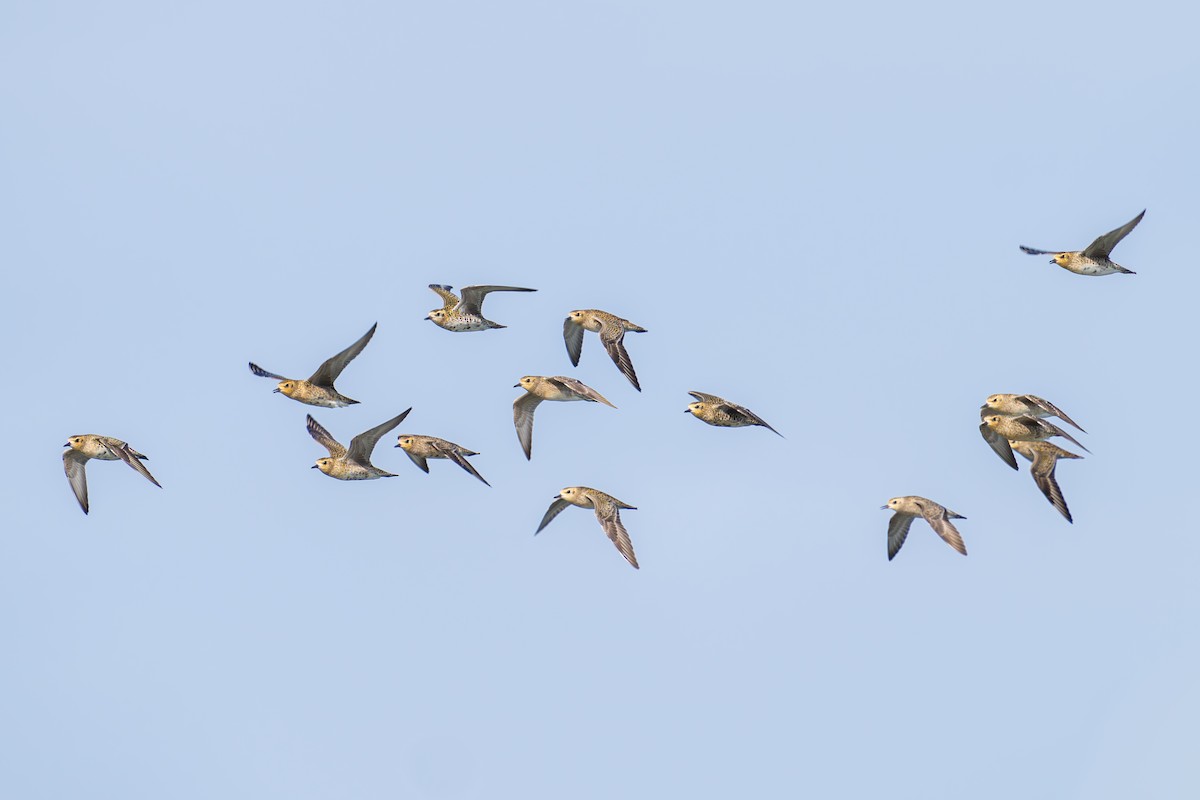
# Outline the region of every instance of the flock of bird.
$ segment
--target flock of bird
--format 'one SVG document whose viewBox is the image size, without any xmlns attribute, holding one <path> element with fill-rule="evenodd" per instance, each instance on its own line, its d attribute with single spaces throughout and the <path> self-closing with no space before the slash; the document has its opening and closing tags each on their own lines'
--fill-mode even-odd
<svg viewBox="0 0 1200 800">
<path fill-rule="evenodd" d="M 1014 452 L 1032 462 L 1030 471 L 1037 487 L 1069 523 L 1073 520 L 1054 473 L 1059 460 L 1083 458 L 1046 440 L 1059 436 L 1087 450 L 1067 432 L 1045 418 L 1055 417 L 1083 432 L 1082 428 L 1054 404 L 1035 395 L 999 393 L 988 397 L 980 409 L 980 432 L 992 449 L 1013 469 L 1019 469 Z M 379 440 L 404 422 L 411 408 L 352 438 L 348 448 L 337 441 L 310 413 L 306 419 L 309 436 L 328 451 L 328 457 L 318 458 L 312 468 L 338 480 L 368 480 L 396 476 L 372 464 L 371 455 Z M 627 332 L 645 333 L 647 329 L 597 308 L 571 311 L 562 324 L 564 341 L 572 366 L 579 365 L 585 332 L 594 332 L 618 369 L 640 393 L 641 387 L 623 340 Z M 278 381 L 274 391 L 303 404 L 326 408 L 342 408 L 359 402 L 339 393 L 334 384 L 349 363 L 359 355 L 377 332 L 374 324 L 360 339 L 327 360 L 307 379 L 286 378 L 249 363 L 251 373 Z M 523 376 L 514 387 L 526 390 L 513 404 L 514 427 L 525 457 L 531 460 L 534 413 L 542 401 L 585 401 L 616 407 L 600 393 L 576 379 L 565 376 Z M 62 458 L 67 479 L 85 515 L 90 511 L 85 466 L 88 460 L 122 461 L 161 488 L 143 462 L 148 458 L 120 439 L 94 434 L 69 436 Z M 620 510 L 636 508 L 596 489 L 576 485 L 559 490 L 534 533 L 539 533 L 569 505 L 593 510 L 604 532 L 634 569 L 639 566 L 630 538 L 620 518 Z M 887 548 L 889 561 L 899 552 L 916 517 L 922 517 L 953 549 L 966 556 L 965 542 L 951 520 L 966 518 L 920 495 L 892 497 L 882 509 L 895 512 L 888 525 Z M 428 285 L 444 302 L 424 318 L 450 332 L 477 332 L 507 327 L 483 317 L 482 305 L 487 295 L 494 292 L 531 292 L 535 289 L 493 285 L 464 287 L 457 296 L 449 285 Z M 1081 251 L 1055 251 L 1019 246 L 1027 254 L 1053 256 L 1050 262 L 1079 275 L 1136 274 L 1111 260 L 1111 251 L 1143 219 L 1144 211 L 1128 223 L 1101 236 Z M 395 447 L 402 449 L 419 469 L 429 473 L 429 459 L 446 459 L 490 486 L 468 459 L 478 453 L 439 437 L 401 433 Z M 694 400 L 684 411 L 717 428 L 758 426 L 779 433 L 751 410 L 712 394 L 689 391 Z"/>
</svg>

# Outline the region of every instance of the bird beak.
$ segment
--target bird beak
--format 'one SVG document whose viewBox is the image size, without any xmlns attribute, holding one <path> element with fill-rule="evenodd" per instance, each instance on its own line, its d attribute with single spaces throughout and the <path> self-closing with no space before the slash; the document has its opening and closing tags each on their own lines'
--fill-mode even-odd
<svg viewBox="0 0 1200 800">
<path fill-rule="evenodd" d="M 316 464 L 315 464 L 310 467 L 310 468 L 314 469 L 318 468 Z"/>
<path fill-rule="evenodd" d="M 68 443 L 66 444 L 64 444 L 63 447 L 70 447 L 70 444 Z"/>
<path fill-rule="evenodd" d="M 520 388 L 521 385 L 518 383 L 513 386 L 513 388 Z"/>
<path fill-rule="evenodd" d="M 886 505 L 884 505 L 880 507 L 880 510 L 888 510 L 889 507 Z"/>
<path fill-rule="evenodd" d="M 561 499 L 561 495 L 555 495 L 552 499 L 558 500 L 556 499 Z"/>
<path fill-rule="evenodd" d="M 273 393 L 281 393 L 281 389 L 277 388 L 273 390 Z"/>
<path fill-rule="evenodd" d="M 686 408 L 684 409 L 685 413 L 692 413 L 692 409 L 690 408 Z"/>
<path fill-rule="evenodd" d="M 1055 259 L 1051 259 L 1049 263 L 1054 264 L 1058 263 L 1057 262 Z"/>
<path fill-rule="evenodd" d="M 395 445 L 394 446 L 395 448 L 399 448 L 402 446 L 398 443 Z"/>
<path fill-rule="evenodd" d="M 425 320 L 432 321 L 431 317 L 429 316 L 427 316 L 423 318 Z"/>
</svg>

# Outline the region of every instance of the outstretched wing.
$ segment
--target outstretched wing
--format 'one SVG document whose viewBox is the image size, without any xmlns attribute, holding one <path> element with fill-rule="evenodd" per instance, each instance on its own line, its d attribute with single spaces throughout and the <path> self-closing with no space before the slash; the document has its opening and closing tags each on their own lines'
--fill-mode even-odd
<svg viewBox="0 0 1200 800">
<path fill-rule="evenodd" d="M 372 451 L 380 438 L 385 434 L 399 425 L 411 411 L 411 407 L 400 414 L 385 422 L 354 437 L 351 441 L 347 456 L 349 460 L 365 466 L 369 464 Z"/>
<path fill-rule="evenodd" d="M 725 401 L 724 405 L 728 413 L 735 417 L 739 417 L 745 422 L 764 427 L 774 432 L 782 438 L 781 434 L 760 417 L 745 407 L 743 406 Z"/>
<path fill-rule="evenodd" d="M 361 338 L 344 350 L 322 363 L 309 379 L 312 384 L 332 389 L 334 382 L 349 362 L 359 355 L 376 331 L 377 322 Z"/>
<path fill-rule="evenodd" d="M 458 305 L 460 299 L 451 290 L 453 286 L 447 285 L 443 285 L 431 284 L 427 286 L 436 293 L 443 301 L 443 308 L 447 310 L 451 309 Z"/>
<path fill-rule="evenodd" d="M 535 289 L 516 287 L 488 285 L 484 286 L 472 286 L 464 287 L 461 291 L 461 299 L 460 310 L 469 314 L 481 315 L 481 306 L 485 296 L 489 293 L 497 291 L 522 292 L 535 292 Z"/>
<path fill-rule="evenodd" d="M 518 437 L 527 459 L 531 460 L 532 433 L 535 409 L 541 402 L 541 398 L 531 394 L 526 393 L 513 402 L 513 415 L 514 423 Z"/>
<path fill-rule="evenodd" d="M 540 532 L 557 516 L 566 508 L 571 504 L 561 498 L 557 498 L 551 504 L 544 515 L 534 535 Z"/>
<path fill-rule="evenodd" d="M 997 455 L 1014 470 L 1018 469 L 1018 465 L 1011 446 L 1007 438 L 995 432 L 984 422 L 979 425 L 980 433 L 985 440 Z"/>
<path fill-rule="evenodd" d="M 1117 244 L 1137 226 L 1144 216 L 1145 210 L 1126 224 L 1099 237 L 1088 246 L 1083 252 L 1083 256 L 1094 259 L 1106 259 Z"/>
<path fill-rule="evenodd" d="M 606 322 L 602 323 L 599 333 L 601 342 L 613 361 L 637 390 L 641 391 L 639 383 L 631 361 L 623 343 L 625 330 L 619 322 Z"/>
<path fill-rule="evenodd" d="M 1037 486 L 1055 508 L 1066 518 L 1069 523 L 1073 523 L 1073 519 L 1057 482 L 1055 474 L 1058 457 L 1053 453 L 1038 449 L 1033 451 L 1033 461 L 1030 472 Z"/>
<path fill-rule="evenodd" d="M 1044 411 L 1048 414 L 1055 416 L 1070 424 L 1086 434 L 1086 431 L 1069 417 L 1058 407 L 1042 398 L 1032 395 L 1020 395 L 1017 399 Z"/>
<path fill-rule="evenodd" d="M 88 514 L 89 508 L 85 463 L 89 458 L 73 448 L 64 452 L 62 456 L 63 460 L 64 470 L 70 485 L 84 513 Z"/>
<path fill-rule="evenodd" d="M 893 514 L 888 526 L 888 539 L 887 544 L 889 561 L 893 559 L 899 551 L 906 539 L 915 516 L 898 512 Z"/>
<path fill-rule="evenodd" d="M 476 470 L 467 459 L 461 449 L 453 446 L 449 447 L 436 445 L 440 452 L 444 453 L 446 458 L 450 460 L 474 476 L 486 485 L 491 486 Z"/>
<path fill-rule="evenodd" d="M 1062 252 L 1068 252 L 1061 250 L 1044 250 L 1033 248 L 1023 245 L 1019 245 L 1019 247 L 1024 253 L 1034 255 L 1041 255 L 1050 254 L 1055 255 Z"/>
<path fill-rule="evenodd" d="M 931 509 L 922 506 L 922 516 L 934 531 L 955 550 L 965 556 L 967 553 L 963 539 L 955 527 L 949 520 L 949 510 L 940 507 Z"/>
<path fill-rule="evenodd" d="M 1089 450 L 1068 433 L 1058 426 L 1051 423 L 1044 419 L 1029 417 L 1020 417 L 1019 420 L 1038 428 L 1050 435 L 1056 435 L 1067 439 L 1086 451 L 1090 453 Z"/>
<path fill-rule="evenodd" d="M 580 358 L 584 335 L 584 327 L 575 323 L 568 317 L 564 320 L 563 333 L 566 346 L 569 357 L 573 366 L 578 366 Z"/>
<path fill-rule="evenodd" d="M 586 401 L 599 402 L 614 408 L 616 407 L 598 392 L 580 381 L 566 376 L 555 376 L 547 379 L 561 389 L 572 393 Z"/>
<path fill-rule="evenodd" d="M 696 401 L 709 404 L 718 405 L 729 405 L 723 398 L 714 395 L 696 391 L 688 391 L 688 394 L 692 396 Z"/>
<path fill-rule="evenodd" d="M 621 521 L 617 504 L 612 498 L 594 498 L 595 513 L 604 531 L 619 551 L 636 570 L 640 568 L 637 561 L 629 535 Z"/>
<path fill-rule="evenodd" d="M 249 369 L 254 375 L 283 381 L 283 380 L 290 380 L 283 376 L 273 373 L 267 371 L 252 362 L 249 362 Z"/>
<path fill-rule="evenodd" d="M 346 449 L 332 437 L 330 433 L 322 426 L 309 414 L 306 419 L 306 427 L 311 437 L 328 450 L 330 457 L 336 459 L 341 458 L 346 455 Z"/>
<path fill-rule="evenodd" d="M 427 460 L 425 457 L 406 450 L 406 453 L 416 466 L 426 473 L 430 472 Z"/>
<path fill-rule="evenodd" d="M 100 438 L 100 442 L 110 454 L 115 456 L 160 488 L 161 486 L 141 461 L 138 456 L 127 443 L 116 443 Z"/>
</svg>

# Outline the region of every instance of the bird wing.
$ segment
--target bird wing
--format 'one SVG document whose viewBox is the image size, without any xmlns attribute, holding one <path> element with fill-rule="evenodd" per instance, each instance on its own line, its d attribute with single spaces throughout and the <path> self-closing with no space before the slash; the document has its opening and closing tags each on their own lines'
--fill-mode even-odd
<svg viewBox="0 0 1200 800">
<path fill-rule="evenodd" d="M 460 309 L 469 314 L 481 314 L 481 306 L 485 296 L 489 293 L 497 291 L 522 292 L 532 292 L 537 290 L 527 288 L 490 285 L 484 286 L 474 286 L 462 287 Z"/>
<path fill-rule="evenodd" d="M 982 422 L 979 426 L 980 433 L 995 453 L 1005 461 L 1014 470 L 1018 469 L 1018 465 L 1011 446 L 1008 441 L 1007 438 L 997 433 L 988 426 L 986 422 Z"/>
<path fill-rule="evenodd" d="M 1081 431 L 1086 433 L 1086 431 L 1069 417 L 1059 408 L 1053 404 L 1039 397 L 1031 395 L 1020 395 L 1017 399 L 1042 410 L 1051 415 L 1056 416 L 1075 427 Z"/>
<path fill-rule="evenodd" d="M 1062 252 L 1067 252 L 1062 250 L 1043 250 L 1030 247 L 1023 245 L 1019 245 L 1019 247 L 1024 253 L 1034 255 L 1056 254 Z"/>
<path fill-rule="evenodd" d="M 406 453 L 416 466 L 426 473 L 430 472 L 427 460 L 425 457 L 406 450 Z"/>
<path fill-rule="evenodd" d="M 964 541 L 955 527 L 950 521 L 949 517 L 953 513 L 942 507 L 930 508 L 922 505 L 922 516 L 934 531 L 953 548 L 963 555 L 967 554 Z"/>
<path fill-rule="evenodd" d="M 714 395 L 696 391 L 688 391 L 687 393 L 693 397 L 696 401 L 716 405 L 729 405 L 723 398 Z"/>
<path fill-rule="evenodd" d="M 519 440 L 528 460 L 531 459 L 532 433 L 535 409 L 542 402 L 540 397 L 527 393 L 513 401 L 513 415 L 514 423 Z"/>
<path fill-rule="evenodd" d="M 372 337 L 376 330 L 377 322 L 359 339 L 344 350 L 325 361 L 313 374 L 309 379 L 309 383 L 327 388 L 333 388 L 333 383 L 345 368 L 347 364 L 360 354 Z"/>
<path fill-rule="evenodd" d="M 572 393 L 584 400 L 594 402 L 599 402 L 614 408 L 616 407 L 598 392 L 580 381 L 566 376 L 555 376 L 546 379 L 561 389 Z"/>
<path fill-rule="evenodd" d="M 255 376 L 270 378 L 278 380 L 289 380 L 288 378 L 274 373 L 268 372 L 252 362 L 249 362 L 249 369 Z"/>
<path fill-rule="evenodd" d="M 435 292 L 443 301 L 443 308 L 447 310 L 451 309 L 458 305 L 460 299 L 451 290 L 453 286 L 445 285 L 429 284 L 428 288 Z"/>
<path fill-rule="evenodd" d="M 569 357 L 573 366 L 578 366 L 580 358 L 584 335 L 584 327 L 575 323 L 568 317 L 564 320 L 563 333 L 565 342 Z"/>
<path fill-rule="evenodd" d="M 152 483 L 160 488 L 161 484 L 156 480 L 127 443 L 112 442 L 100 439 L 101 444 L 105 447 L 107 451 L 147 478 Z"/>
<path fill-rule="evenodd" d="M 612 322 L 606 321 L 601 324 L 599 334 L 601 342 L 613 361 L 637 390 L 641 391 L 637 377 L 629 356 L 623 344 L 625 330 L 619 322 Z"/>
<path fill-rule="evenodd" d="M 63 460 L 64 470 L 70 485 L 84 513 L 88 514 L 89 508 L 85 463 L 89 458 L 73 448 L 63 452 Z"/>
<path fill-rule="evenodd" d="M 306 427 L 311 437 L 328 450 L 330 457 L 336 459 L 346 456 L 346 448 L 336 441 L 326 429 L 322 426 L 309 414 L 307 416 Z"/>
<path fill-rule="evenodd" d="M 909 532 L 912 523 L 915 518 L 914 515 L 896 512 L 889 521 L 888 530 L 888 539 L 887 544 L 889 561 L 893 559 L 901 548 Z"/>
<path fill-rule="evenodd" d="M 539 533 L 558 515 L 571 504 L 560 497 L 555 499 L 551 504 L 544 515 L 535 533 Z"/>
<path fill-rule="evenodd" d="M 445 457 L 466 471 L 473 475 L 486 485 L 491 486 L 478 472 L 468 460 L 463 450 L 457 446 L 453 445 L 448 446 L 439 444 L 434 444 L 440 452 L 444 453 Z"/>
<path fill-rule="evenodd" d="M 767 423 L 762 418 L 743 406 L 725 401 L 723 405 L 727 412 L 735 417 L 739 417 L 743 420 L 752 424 L 762 426 L 783 437 L 780 433 Z"/>
<path fill-rule="evenodd" d="M 1051 423 L 1044 419 L 1031 417 L 1021 417 L 1018 419 L 1049 434 L 1047 435 L 1057 435 L 1067 439 L 1086 451 L 1090 453 L 1089 450 L 1068 433 L 1058 426 Z"/>
<path fill-rule="evenodd" d="M 614 544 L 618 550 L 636 570 L 640 568 L 637 561 L 629 535 L 621 521 L 617 503 L 614 499 L 594 497 L 595 514 L 607 536 Z"/>
<path fill-rule="evenodd" d="M 395 417 L 354 437 L 351 441 L 347 455 L 349 460 L 364 466 L 369 465 L 372 452 L 378 441 L 382 436 L 397 427 L 407 416 L 411 412 L 411 407 Z"/>
<path fill-rule="evenodd" d="M 1069 522 L 1074 522 L 1056 479 L 1055 474 L 1058 457 L 1053 453 L 1039 449 L 1033 451 L 1033 461 L 1030 471 L 1037 486 L 1050 502 Z"/>
<path fill-rule="evenodd" d="M 1082 253 L 1086 257 L 1094 259 L 1106 259 L 1117 244 L 1137 226 L 1144 216 L 1145 210 L 1126 224 L 1099 237 L 1090 244 Z"/>
</svg>

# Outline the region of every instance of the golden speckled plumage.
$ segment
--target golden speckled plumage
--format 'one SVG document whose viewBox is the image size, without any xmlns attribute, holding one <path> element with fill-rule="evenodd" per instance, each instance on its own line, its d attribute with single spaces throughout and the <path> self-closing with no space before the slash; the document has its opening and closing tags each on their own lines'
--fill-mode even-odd
<svg viewBox="0 0 1200 800">
<path fill-rule="evenodd" d="M 641 333 L 647 330 L 613 314 L 595 309 L 573 310 L 564 321 L 563 333 L 568 354 L 573 366 L 578 366 L 581 354 L 584 330 L 598 333 L 602 344 L 615 364 L 637 390 L 642 391 L 631 361 L 623 343 L 624 336 L 627 331 Z"/>
<path fill-rule="evenodd" d="M 373 336 L 377 327 L 377 322 L 361 337 L 346 349 L 328 359 L 306 380 L 290 379 L 263 369 L 251 361 L 249 367 L 252 373 L 258 376 L 276 379 L 280 382 L 274 391 L 305 404 L 329 408 L 340 408 L 360 402 L 339 393 L 334 386 L 334 382 L 350 361 L 359 355 Z"/>
<path fill-rule="evenodd" d="M 720 427 L 734 427 L 757 426 L 764 427 L 782 437 L 782 435 L 760 417 L 743 406 L 733 403 L 715 395 L 690 390 L 688 394 L 695 398 L 695 402 L 688 405 L 685 411 L 709 425 Z"/>
<path fill-rule="evenodd" d="M 893 559 L 902 547 L 907 536 L 913 520 L 918 516 L 922 517 L 939 536 L 955 550 L 965 556 L 967 552 L 963 539 L 950 520 L 966 518 L 929 499 L 918 496 L 903 496 L 890 499 L 881 509 L 895 512 L 889 522 L 887 547 L 889 561 Z"/>
<path fill-rule="evenodd" d="M 527 288 L 489 285 L 464 287 L 461 291 L 461 299 L 452 292 L 452 286 L 446 285 L 430 284 L 429 288 L 443 299 L 443 308 L 431 310 L 426 318 L 442 328 L 454 332 L 470 332 L 504 328 L 505 326 L 486 319 L 482 315 L 481 307 L 486 295 L 492 292 L 533 292 L 537 290 Z"/>
<path fill-rule="evenodd" d="M 467 457 L 479 454 L 455 443 L 437 437 L 409 434 L 400 434 L 396 446 L 404 450 L 416 466 L 425 472 L 429 473 L 428 459 L 447 459 L 458 465 L 464 470 L 473 475 L 486 485 L 491 486 L 474 467 L 467 461 Z"/>
<path fill-rule="evenodd" d="M 307 415 L 307 429 L 312 438 L 328 450 L 330 457 L 318 459 L 312 467 L 331 477 L 341 480 L 371 480 L 395 475 L 378 468 L 371 463 L 371 454 L 379 439 L 400 424 L 410 412 L 411 407 L 397 416 L 354 437 L 348 449 L 340 444 L 311 415 Z"/>
<path fill-rule="evenodd" d="M 1078 459 L 1083 458 L 1047 441 L 1021 441 L 1013 440 L 1008 443 L 1014 450 L 1032 462 L 1030 472 L 1037 486 L 1047 499 L 1069 522 L 1074 522 L 1055 475 L 1057 462 L 1061 459 Z"/>
<path fill-rule="evenodd" d="M 633 507 L 601 491 L 587 487 L 565 487 L 554 500 L 546 512 L 535 534 L 539 533 L 560 513 L 569 505 L 594 509 L 597 518 L 606 534 L 620 552 L 635 569 L 640 569 L 630 538 L 620 518 L 619 509 L 637 510 Z"/>
<path fill-rule="evenodd" d="M 1145 209 L 1138 216 L 1124 225 L 1098 237 L 1083 251 L 1065 251 L 1043 250 L 1021 245 L 1020 249 L 1027 254 L 1036 255 L 1052 254 L 1051 262 L 1078 275 L 1099 276 L 1118 273 L 1127 274 L 1137 274 L 1114 262 L 1110 258 L 1111 252 L 1119 242 L 1135 228 L 1145 215 Z"/>
<path fill-rule="evenodd" d="M 535 409 L 543 401 L 569 402 L 575 401 L 597 402 L 616 408 L 613 404 L 589 386 L 573 378 L 562 376 L 545 377 L 541 376 L 524 376 L 513 388 L 524 388 L 527 393 L 516 399 L 513 404 L 514 423 L 519 440 L 527 459 L 531 459 L 532 433 Z"/>
<path fill-rule="evenodd" d="M 62 455 L 65 474 L 81 508 L 86 515 L 89 511 L 89 501 L 85 465 L 87 461 L 92 459 L 106 461 L 121 460 L 156 486 L 162 487 L 141 461 L 149 458 L 132 448 L 124 441 L 111 437 L 93 434 L 72 435 L 64 446 L 68 448 Z"/>
</svg>

